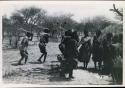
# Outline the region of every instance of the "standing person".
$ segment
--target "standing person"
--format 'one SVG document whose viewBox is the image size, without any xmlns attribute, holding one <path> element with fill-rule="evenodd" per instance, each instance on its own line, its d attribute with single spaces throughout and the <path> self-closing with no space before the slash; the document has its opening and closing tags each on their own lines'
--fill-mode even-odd
<svg viewBox="0 0 125 88">
<path fill-rule="evenodd" d="M 103 55 L 104 67 L 104 71 L 106 74 L 110 74 L 112 72 L 113 64 L 113 58 L 114 54 L 113 53 L 114 49 L 113 51 L 112 40 L 112 35 L 113 37 L 112 33 L 108 33 L 107 35 L 106 33 L 106 39 L 104 39 L 103 44 Z"/>
<path fill-rule="evenodd" d="M 97 66 L 96 64 L 97 64 L 98 61 L 99 71 L 101 68 L 101 66 L 103 57 L 101 56 L 103 56 L 102 53 L 102 45 L 100 39 L 101 32 L 102 31 L 98 30 L 97 29 L 96 34 L 93 39 L 92 53 L 92 58 L 94 62 L 95 68 L 96 70 Z"/>
<path fill-rule="evenodd" d="M 83 62 L 85 70 L 86 68 L 87 70 L 88 63 L 90 59 L 91 53 L 91 37 L 88 36 L 88 31 L 86 30 L 84 30 L 84 37 L 82 37 L 80 43 L 79 41 L 79 45 L 81 45 L 80 49 L 79 50 L 79 58 L 78 58 L 80 62 Z"/>
<path fill-rule="evenodd" d="M 48 32 L 49 34 L 49 29 L 45 28 L 47 29 L 44 29 L 44 32 L 40 37 L 39 47 L 40 51 L 42 54 L 39 58 L 38 60 L 41 64 L 42 63 L 41 59 L 44 55 L 44 59 L 43 62 L 45 62 L 47 56 L 46 45 L 48 43 L 49 39 L 49 35 Z"/>
<path fill-rule="evenodd" d="M 27 50 L 28 46 L 28 40 L 27 33 L 25 33 L 25 35 L 21 42 L 21 44 L 19 48 L 20 52 L 21 58 L 18 63 L 20 65 L 22 60 L 25 58 L 25 65 L 26 63 L 28 58 L 28 54 Z"/>
<path fill-rule="evenodd" d="M 66 73 L 70 74 L 69 75 L 69 78 L 74 78 L 73 75 L 73 70 L 77 65 L 77 63 L 75 59 L 77 56 L 77 44 L 76 40 L 72 38 L 72 32 L 73 31 L 69 30 L 65 32 L 65 36 L 66 36 L 63 42 L 64 42 L 65 47 L 64 51 L 65 65 L 66 69 Z"/>
</svg>

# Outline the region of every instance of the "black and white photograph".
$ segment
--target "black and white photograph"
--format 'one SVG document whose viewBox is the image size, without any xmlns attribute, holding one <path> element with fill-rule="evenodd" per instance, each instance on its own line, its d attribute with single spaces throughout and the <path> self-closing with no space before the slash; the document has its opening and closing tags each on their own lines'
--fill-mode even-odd
<svg viewBox="0 0 125 88">
<path fill-rule="evenodd" d="M 123 14 L 124 10 L 123 8 L 125 1 L 112 1 L 108 2 L 100 1 L 55 1 L 21 1 L 19 2 L 13 1 L 9 2 L 9 1 L 4 2 L 4 0 L 1 4 L 2 10 L 2 20 L 0 24 L 2 25 L 2 34 L 1 32 L 2 40 L 1 39 L 2 47 L 2 59 L 1 57 L 2 65 L 2 81 L 4 85 L 9 84 L 23 84 L 46 85 L 81 85 L 123 85 L 123 24 Z"/>
</svg>

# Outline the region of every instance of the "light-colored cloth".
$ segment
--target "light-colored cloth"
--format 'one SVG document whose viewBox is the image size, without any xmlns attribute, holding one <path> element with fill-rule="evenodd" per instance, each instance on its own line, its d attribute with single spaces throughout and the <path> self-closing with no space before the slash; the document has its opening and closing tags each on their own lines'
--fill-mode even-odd
<svg viewBox="0 0 125 88">
<path fill-rule="evenodd" d="M 91 43 L 92 39 L 92 38 L 88 36 L 86 37 L 82 37 L 81 40 L 78 45 L 81 46 L 79 45 L 86 43 L 84 42 L 90 41 Z"/>
</svg>

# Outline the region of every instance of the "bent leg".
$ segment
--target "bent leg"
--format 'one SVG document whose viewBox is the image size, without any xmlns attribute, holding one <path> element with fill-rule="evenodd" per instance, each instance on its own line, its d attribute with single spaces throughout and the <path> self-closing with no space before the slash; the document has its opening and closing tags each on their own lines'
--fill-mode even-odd
<svg viewBox="0 0 125 88">
<path fill-rule="evenodd" d="M 20 51 L 21 58 L 18 63 L 20 65 L 22 60 L 24 59 L 25 55 L 24 56 L 24 51 Z"/>
<path fill-rule="evenodd" d="M 47 54 L 47 51 L 44 55 L 44 58 L 43 62 L 47 61 L 46 60 Z"/>
<path fill-rule="evenodd" d="M 86 64 L 86 68 L 87 70 L 88 63 L 87 61 Z"/>
<path fill-rule="evenodd" d="M 99 70 L 101 70 L 102 62 L 103 61 L 99 61 L 98 66 L 99 64 Z"/>
<path fill-rule="evenodd" d="M 74 78 L 73 75 L 73 69 L 70 69 L 69 74 L 69 78 Z"/>
<path fill-rule="evenodd" d="M 21 62 L 24 58 L 24 56 L 21 56 L 21 58 L 18 63 L 20 66 L 21 64 Z"/>
<path fill-rule="evenodd" d="M 96 65 L 96 61 L 94 61 L 95 70 L 96 69 L 97 69 Z"/>
<path fill-rule="evenodd" d="M 41 58 L 45 55 L 43 54 L 39 57 L 38 61 L 41 62 Z"/>
<path fill-rule="evenodd" d="M 29 56 L 25 56 L 25 65 L 27 63 L 28 57 Z"/>
<path fill-rule="evenodd" d="M 26 64 L 28 57 L 28 52 L 26 50 L 25 55 L 25 64 Z"/>
</svg>

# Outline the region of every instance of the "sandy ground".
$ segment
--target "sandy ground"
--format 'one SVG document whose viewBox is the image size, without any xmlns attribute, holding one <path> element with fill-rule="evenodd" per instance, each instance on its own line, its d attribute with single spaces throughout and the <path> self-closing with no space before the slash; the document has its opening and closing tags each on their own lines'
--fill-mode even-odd
<svg viewBox="0 0 125 88">
<path fill-rule="evenodd" d="M 3 82 L 6 83 L 14 83 L 18 84 L 23 83 L 33 84 L 50 85 L 61 85 L 59 84 L 72 85 L 70 84 L 75 85 L 107 85 L 112 83 L 112 80 L 110 76 L 102 75 L 104 76 L 99 75 L 98 72 L 94 71 L 93 70 L 94 66 L 92 60 L 90 60 L 89 65 L 89 70 L 77 69 L 74 70 L 74 76 L 75 78 L 71 80 L 69 80 L 62 78 L 59 77 L 59 73 L 58 72 L 54 72 L 50 71 L 51 67 L 51 61 L 55 61 L 57 60 L 56 56 L 58 55 L 56 54 L 60 54 L 60 52 L 58 48 L 58 43 L 54 43 L 50 42 L 47 46 L 48 55 L 45 63 L 41 64 L 38 62 L 37 61 L 41 54 L 39 50 L 38 45 L 33 45 L 28 47 L 29 56 L 28 63 L 26 64 L 21 65 L 17 65 L 17 63 L 20 58 L 19 50 L 15 49 L 13 49 L 3 50 Z M 78 67 L 82 66 L 82 63 L 79 62 Z"/>
</svg>

